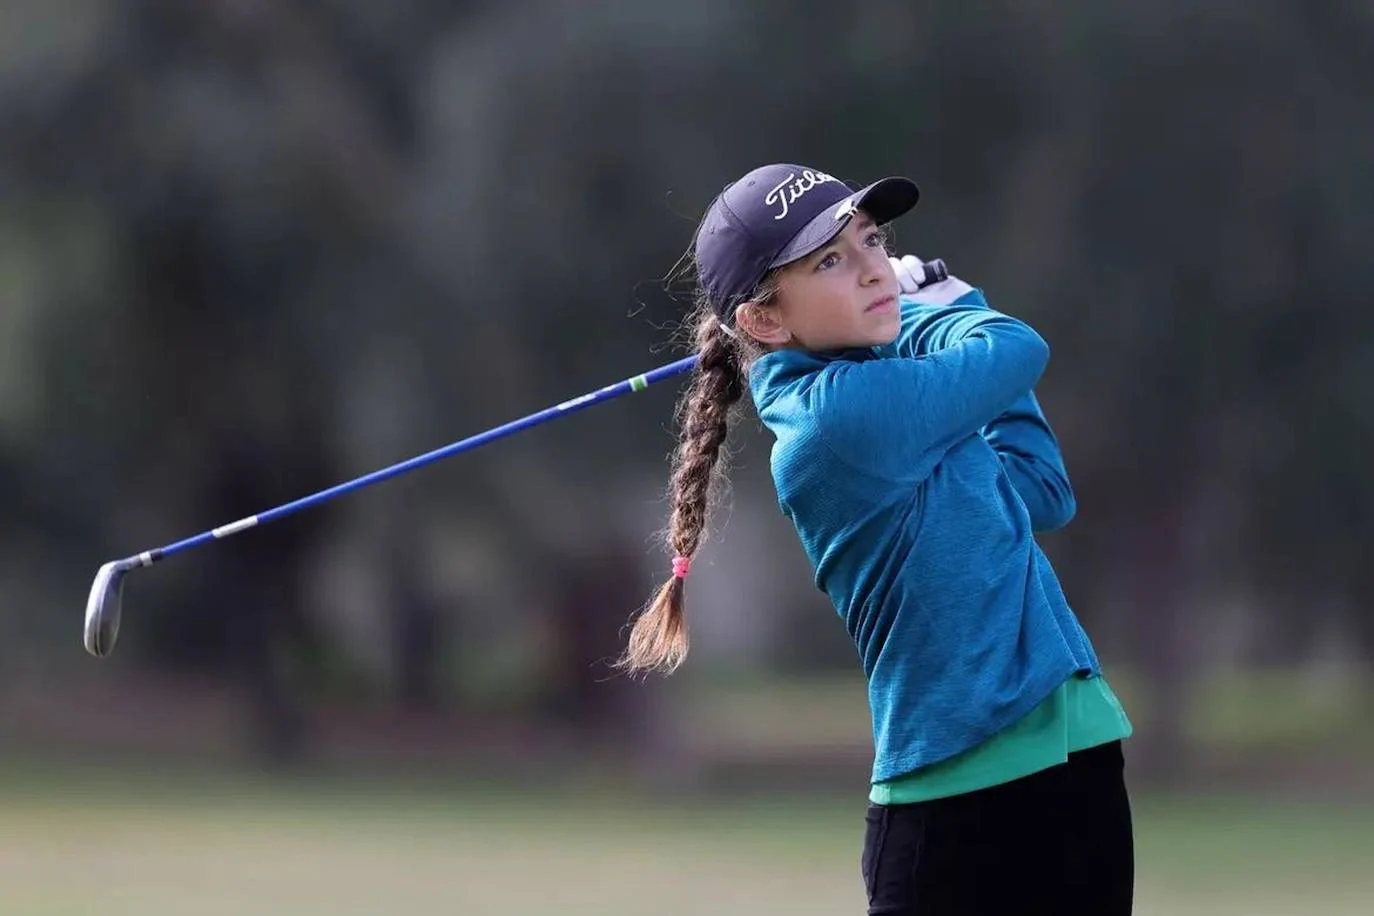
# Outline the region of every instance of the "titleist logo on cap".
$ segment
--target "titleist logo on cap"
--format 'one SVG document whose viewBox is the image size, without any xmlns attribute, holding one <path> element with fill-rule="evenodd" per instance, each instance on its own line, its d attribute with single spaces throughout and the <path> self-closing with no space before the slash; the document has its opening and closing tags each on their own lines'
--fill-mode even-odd
<svg viewBox="0 0 1374 916">
<path fill-rule="evenodd" d="M 784 219 L 790 211 L 790 206 L 810 190 L 820 184 L 837 181 L 834 177 L 823 172 L 805 169 L 798 179 L 795 173 L 791 173 L 768 193 L 764 200 L 765 204 L 782 207 L 774 217 L 775 221 Z"/>
</svg>

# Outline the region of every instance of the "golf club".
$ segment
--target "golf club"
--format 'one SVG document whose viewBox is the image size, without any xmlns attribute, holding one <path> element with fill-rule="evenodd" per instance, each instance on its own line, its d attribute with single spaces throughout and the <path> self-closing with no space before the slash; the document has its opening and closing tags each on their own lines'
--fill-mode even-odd
<svg viewBox="0 0 1374 916">
<path fill-rule="evenodd" d="M 130 571 L 147 566 L 178 553 L 278 519 L 345 494 L 389 479 L 569 413 L 575 412 L 627 393 L 642 391 L 652 384 L 688 371 L 695 365 L 698 356 L 692 355 L 628 379 L 617 382 L 487 431 L 288 503 L 229 523 L 162 547 L 103 564 L 98 570 L 89 593 L 85 614 L 83 641 L 86 651 L 96 657 L 109 657 L 117 640 L 121 619 L 122 592 L 125 578 Z M 925 264 L 923 286 L 946 279 L 948 272 L 943 261 L 936 259 Z"/>
</svg>

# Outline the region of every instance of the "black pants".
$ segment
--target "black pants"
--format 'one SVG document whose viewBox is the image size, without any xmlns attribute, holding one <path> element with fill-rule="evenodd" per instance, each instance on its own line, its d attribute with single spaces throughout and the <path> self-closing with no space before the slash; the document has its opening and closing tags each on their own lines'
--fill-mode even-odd
<svg viewBox="0 0 1374 916">
<path fill-rule="evenodd" d="M 1128 916 L 1133 908 L 1134 850 L 1130 804 L 1124 781 L 1124 759 L 1120 741 L 1073 754 L 1067 763 L 1006 784 L 962 795 L 913 804 L 869 807 L 862 867 L 871 916 L 1026 916 L 1033 914 L 1090 914 L 1094 916 Z"/>
</svg>

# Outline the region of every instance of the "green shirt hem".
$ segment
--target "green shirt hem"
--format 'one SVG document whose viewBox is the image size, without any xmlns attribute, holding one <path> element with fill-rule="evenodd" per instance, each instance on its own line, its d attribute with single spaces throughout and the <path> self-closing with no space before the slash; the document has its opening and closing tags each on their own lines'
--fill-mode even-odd
<svg viewBox="0 0 1374 916">
<path fill-rule="evenodd" d="M 979 745 L 949 759 L 892 780 L 872 784 L 869 799 L 876 804 L 905 804 L 965 793 L 1008 782 L 1066 762 L 1069 754 L 1131 736 L 1133 728 L 1124 708 L 1104 677 L 1071 677 L 1019 722 Z"/>
</svg>

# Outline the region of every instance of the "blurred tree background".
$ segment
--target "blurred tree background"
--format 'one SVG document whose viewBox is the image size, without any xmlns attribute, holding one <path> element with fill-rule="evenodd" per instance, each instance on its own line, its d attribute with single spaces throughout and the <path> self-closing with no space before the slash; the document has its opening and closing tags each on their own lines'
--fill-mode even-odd
<svg viewBox="0 0 1374 916">
<path fill-rule="evenodd" d="M 554 423 L 170 562 L 130 579 L 123 639 L 113 659 L 97 663 L 79 650 L 80 608 L 99 562 L 176 540 L 439 446 L 675 358 L 666 344 L 683 307 L 662 285 L 708 201 L 725 182 L 763 161 L 801 161 L 858 182 L 897 172 L 919 180 L 924 201 L 897 229 L 899 251 L 935 257 L 1044 333 L 1055 353 L 1040 395 L 1061 439 L 1081 504 L 1075 523 L 1044 541 L 1136 718 L 1139 772 L 1164 780 L 1192 776 L 1207 746 L 1189 724 L 1205 706 L 1223 726 L 1243 714 L 1225 700 L 1244 676 L 1258 729 L 1288 713 L 1309 727 L 1330 710 L 1369 723 L 1374 455 L 1373 172 L 1374 9 L 1368 3 L 1132 0 L 1111 4 L 585 0 L 581 2 L 10 0 L 0 8 L 0 572 L 5 731 L 16 744 L 244 747 L 273 761 L 369 747 L 463 757 L 508 744 L 648 746 L 686 768 L 673 703 L 697 687 L 717 706 L 754 681 L 840 683 L 858 753 L 867 734 L 853 653 L 772 498 L 766 437 L 752 417 L 733 434 L 732 493 L 690 592 L 695 655 L 673 682 L 628 683 L 606 670 L 629 618 L 668 568 L 661 546 L 675 385 Z M 1337 737 L 1313 751 L 1300 728 L 1294 746 L 1329 762 Z"/>
</svg>

